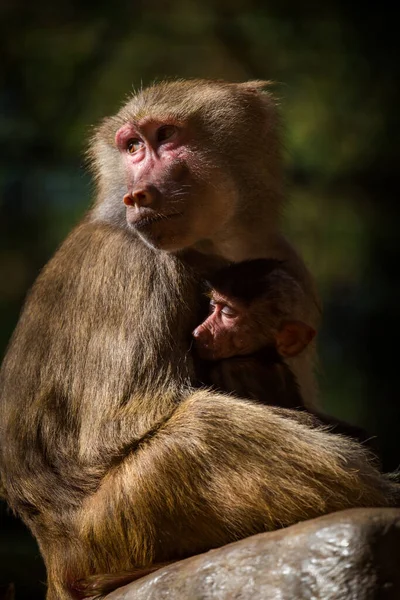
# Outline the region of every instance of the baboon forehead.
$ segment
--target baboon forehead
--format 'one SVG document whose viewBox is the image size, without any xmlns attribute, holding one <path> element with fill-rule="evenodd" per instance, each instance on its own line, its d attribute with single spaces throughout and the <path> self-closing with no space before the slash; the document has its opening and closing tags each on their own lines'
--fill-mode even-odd
<svg viewBox="0 0 400 600">
<path fill-rule="evenodd" d="M 187 80 L 164 81 L 140 90 L 134 94 L 116 115 L 105 119 L 95 132 L 93 139 L 95 148 L 104 143 L 115 147 L 115 135 L 117 130 L 128 122 L 139 126 L 146 121 L 175 122 L 176 125 L 190 125 L 195 135 L 195 140 L 205 149 L 214 148 L 224 157 L 230 157 L 239 164 L 251 151 L 253 158 L 258 157 L 262 164 L 269 161 L 272 155 L 279 157 L 279 144 L 278 140 L 279 124 L 275 100 L 269 91 L 269 82 L 255 81 L 240 83 L 199 79 Z M 255 167 L 257 174 L 260 165 Z M 250 160 L 247 167 L 251 166 Z"/>
<path fill-rule="evenodd" d="M 249 115 L 254 116 L 262 111 L 268 111 L 268 104 L 267 99 L 271 99 L 270 94 L 264 91 L 269 82 L 256 81 L 243 83 L 232 83 L 216 80 L 195 79 L 193 80 L 186 80 L 164 81 L 143 89 L 134 94 L 119 114 L 121 119 L 138 120 L 148 118 L 172 118 L 178 120 L 186 121 L 192 117 L 203 116 L 213 121 L 224 118 L 229 114 L 231 118 L 239 118 L 240 122 L 248 121 Z"/>
</svg>

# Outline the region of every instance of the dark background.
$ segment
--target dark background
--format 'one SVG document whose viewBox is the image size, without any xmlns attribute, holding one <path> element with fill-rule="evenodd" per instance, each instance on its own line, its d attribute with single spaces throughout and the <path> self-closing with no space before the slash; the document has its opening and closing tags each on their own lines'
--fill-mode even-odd
<svg viewBox="0 0 400 600">
<path fill-rule="evenodd" d="M 323 405 L 331 413 L 361 425 L 379 437 L 385 469 L 394 469 L 400 464 L 398 381 L 399 299 L 399 198 L 398 189 L 399 103 L 398 83 L 400 74 L 398 21 L 386 0 L 370 7 L 366 3 L 332 2 L 302 4 L 296 1 L 221 0 L 141 1 L 99 0 L 95 3 L 60 0 L 52 3 L 3 0 L 0 6 L 0 143 L 2 162 L 0 169 L 0 349 L 2 355 L 16 322 L 26 291 L 54 250 L 83 213 L 91 199 L 92 185 L 84 161 L 85 144 L 92 125 L 116 110 L 134 87 L 165 77 L 211 77 L 238 81 L 254 78 L 275 80 L 283 118 L 289 204 L 285 216 L 285 230 L 304 256 L 315 275 L 324 301 L 324 321 L 319 340 L 321 358 L 320 375 Z M 0 583 L 15 582 L 18 600 L 43 598 L 45 575 L 35 545 L 22 526 L 0 506 Z"/>
</svg>

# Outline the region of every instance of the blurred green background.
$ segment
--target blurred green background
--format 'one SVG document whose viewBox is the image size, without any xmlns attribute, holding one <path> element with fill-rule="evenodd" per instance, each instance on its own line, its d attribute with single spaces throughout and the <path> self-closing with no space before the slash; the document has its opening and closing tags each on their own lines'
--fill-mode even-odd
<svg viewBox="0 0 400 600">
<path fill-rule="evenodd" d="M 2 354 L 16 322 L 26 291 L 62 239 L 85 211 L 92 194 L 91 180 L 84 163 L 85 144 L 92 125 L 118 108 L 134 86 L 165 77 L 211 77 L 237 81 L 255 78 L 275 80 L 283 116 L 288 198 L 284 228 L 304 256 L 315 275 L 324 301 L 324 321 L 319 340 L 321 358 L 320 377 L 324 408 L 334 414 L 365 427 L 380 440 L 385 469 L 394 469 L 400 464 L 397 340 L 400 332 L 398 314 L 399 280 L 399 199 L 398 195 L 399 101 L 398 85 L 400 71 L 398 21 L 386 0 L 373 7 L 364 2 L 315 2 L 240 0 L 181 0 L 72 2 L 63 0 L 51 3 L 2 0 L 0 8 L 0 139 L 2 160 L 0 170 L 0 348 Z M 3 505 L 0 509 L 0 584 L 15 581 L 17 600 L 43 598 L 45 577 L 35 545 L 21 524 L 11 517 Z"/>
</svg>

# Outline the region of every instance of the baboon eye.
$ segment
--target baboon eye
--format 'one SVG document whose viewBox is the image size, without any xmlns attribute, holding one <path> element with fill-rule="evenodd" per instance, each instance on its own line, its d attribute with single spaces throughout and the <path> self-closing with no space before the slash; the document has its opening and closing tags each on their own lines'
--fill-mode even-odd
<svg viewBox="0 0 400 600">
<path fill-rule="evenodd" d="M 159 142 L 163 142 L 173 137 L 177 131 L 176 127 L 172 125 L 167 125 L 160 127 L 157 131 L 157 141 Z"/>
<path fill-rule="evenodd" d="M 215 311 L 216 307 L 216 302 L 212 300 L 210 300 L 209 307 L 209 313 L 211 314 Z"/>
<path fill-rule="evenodd" d="M 132 138 L 128 140 L 127 145 L 127 152 L 131 154 L 135 153 L 137 151 L 142 147 L 143 143 L 139 138 Z"/>
<path fill-rule="evenodd" d="M 221 311 L 224 315 L 225 316 L 229 318 L 232 318 L 237 316 L 237 312 L 229 306 L 225 304 L 221 310 Z"/>
</svg>

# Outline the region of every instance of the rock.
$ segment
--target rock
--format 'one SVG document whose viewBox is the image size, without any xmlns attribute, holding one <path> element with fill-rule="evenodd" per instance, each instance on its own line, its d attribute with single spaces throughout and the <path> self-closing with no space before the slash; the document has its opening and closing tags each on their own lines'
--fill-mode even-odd
<svg viewBox="0 0 400 600">
<path fill-rule="evenodd" d="M 400 600 L 400 509 L 383 509 L 352 509 L 331 514 L 277 531 L 259 534 L 191 558 L 167 566 L 150 575 L 117 590 L 106 596 L 106 600 L 325 600 Z"/>
</svg>

